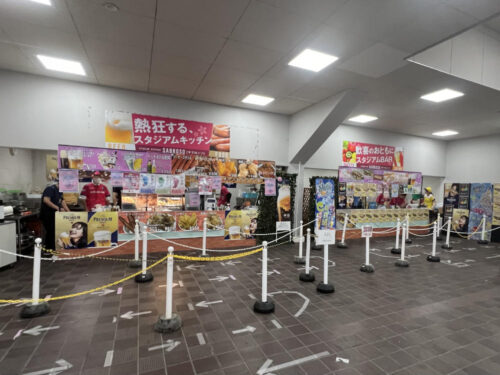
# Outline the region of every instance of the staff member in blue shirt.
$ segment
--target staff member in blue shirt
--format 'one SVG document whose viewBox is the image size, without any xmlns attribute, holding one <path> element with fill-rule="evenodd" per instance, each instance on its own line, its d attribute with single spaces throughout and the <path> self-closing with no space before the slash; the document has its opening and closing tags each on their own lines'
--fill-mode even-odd
<svg viewBox="0 0 500 375">
<path fill-rule="evenodd" d="M 70 212 L 70 211 L 65 201 L 64 201 L 62 193 L 59 192 L 58 178 L 53 183 L 47 186 L 42 194 L 42 198 L 40 216 L 45 233 L 44 238 L 44 244 L 47 249 L 54 250 L 55 248 L 55 212 L 62 211 Z"/>
</svg>

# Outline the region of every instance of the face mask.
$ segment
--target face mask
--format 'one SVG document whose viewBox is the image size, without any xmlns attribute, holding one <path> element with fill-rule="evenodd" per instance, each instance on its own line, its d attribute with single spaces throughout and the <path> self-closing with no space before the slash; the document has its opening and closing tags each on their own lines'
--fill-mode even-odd
<svg viewBox="0 0 500 375">
<path fill-rule="evenodd" d="M 96 185 L 100 185 L 102 181 L 101 178 L 95 178 L 93 181 L 94 184 Z"/>
</svg>

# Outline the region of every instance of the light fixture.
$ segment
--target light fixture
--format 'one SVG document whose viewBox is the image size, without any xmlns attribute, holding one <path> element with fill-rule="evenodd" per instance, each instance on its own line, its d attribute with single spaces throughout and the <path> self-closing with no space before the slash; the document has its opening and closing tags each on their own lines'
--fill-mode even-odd
<svg viewBox="0 0 500 375">
<path fill-rule="evenodd" d="M 34 2 L 48 6 L 51 6 L 52 5 L 51 0 L 32 0 L 30 1 Z"/>
<path fill-rule="evenodd" d="M 274 101 L 274 98 L 270 97 L 253 94 L 249 94 L 249 95 L 245 97 L 242 101 L 243 103 L 252 104 L 263 106 L 265 106 Z"/>
<path fill-rule="evenodd" d="M 37 55 L 37 57 L 46 69 L 56 71 L 84 76 L 87 75 L 81 63 L 77 61 L 68 60 L 64 59 L 47 56 L 41 55 Z"/>
<path fill-rule="evenodd" d="M 349 121 L 359 123 L 367 123 L 378 119 L 377 117 L 369 115 L 362 114 L 357 116 L 356 116 L 349 119 Z"/>
<path fill-rule="evenodd" d="M 437 136 L 443 137 L 455 135 L 460 134 L 456 131 L 450 130 L 445 130 L 441 131 L 432 133 L 432 135 Z"/>
<path fill-rule="evenodd" d="M 316 72 L 320 71 L 337 60 L 338 60 L 338 57 L 317 51 L 310 49 L 306 49 L 303 51 L 288 63 L 288 65 Z"/>
<path fill-rule="evenodd" d="M 464 93 L 450 89 L 447 88 L 421 96 L 421 100 L 422 99 L 438 103 L 459 97 L 460 97 L 464 95 Z"/>
</svg>

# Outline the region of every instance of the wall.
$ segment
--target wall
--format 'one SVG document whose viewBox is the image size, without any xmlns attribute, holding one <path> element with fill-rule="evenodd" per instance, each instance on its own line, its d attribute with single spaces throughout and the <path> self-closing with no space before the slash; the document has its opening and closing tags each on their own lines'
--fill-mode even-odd
<svg viewBox="0 0 500 375">
<path fill-rule="evenodd" d="M 0 112 L 2 116 L 0 146 L 55 150 L 58 144 L 76 144 L 100 147 L 104 146 L 104 110 L 119 110 L 224 124 L 232 126 L 232 156 L 236 158 L 253 157 L 266 160 L 274 160 L 279 164 L 288 164 L 288 116 L 281 115 L 162 96 L 43 77 L 0 70 Z"/>
<path fill-rule="evenodd" d="M 446 158 L 447 162 L 446 171 L 446 181 L 451 182 L 500 182 L 500 134 L 486 137 L 481 137 L 463 140 L 452 141 L 448 143 Z"/>
<path fill-rule="evenodd" d="M 15 190 L 30 191 L 32 187 L 32 173 L 33 167 L 31 150 L 16 149 L 14 157 L 11 155 L 8 148 L 0 148 L 0 187 L 9 190 Z"/>
</svg>

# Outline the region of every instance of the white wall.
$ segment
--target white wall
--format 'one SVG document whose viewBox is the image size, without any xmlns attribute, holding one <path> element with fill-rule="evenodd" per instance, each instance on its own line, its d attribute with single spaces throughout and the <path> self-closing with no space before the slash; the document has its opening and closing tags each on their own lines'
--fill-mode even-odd
<svg viewBox="0 0 500 375">
<path fill-rule="evenodd" d="M 453 141 L 448 142 L 446 158 L 447 162 L 446 171 L 446 181 L 451 182 L 461 182 L 468 183 L 491 182 L 496 183 L 500 182 L 500 134 L 492 136 Z"/>
<path fill-rule="evenodd" d="M 0 148 L 0 187 L 9 190 L 15 190 L 30 191 L 32 187 L 32 179 L 33 181 L 32 173 L 33 167 L 31 150 L 16 149 L 14 157 L 11 155 L 8 148 Z"/>
<path fill-rule="evenodd" d="M 100 147 L 104 147 L 104 110 L 120 110 L 230 125 L 232 129 L 231 148 L 231 156 L 237 158 L 253 157 L 266 160 L 274 160 L 279 164 L 288 164 L 288 116 L 281 115 L 162 96 L 31 75 L 0 70 L 0 111 L 2 118 L 0 125 L 0 146 L 55 150 L 58 144 L 74 144 Z"/>
</svg>

